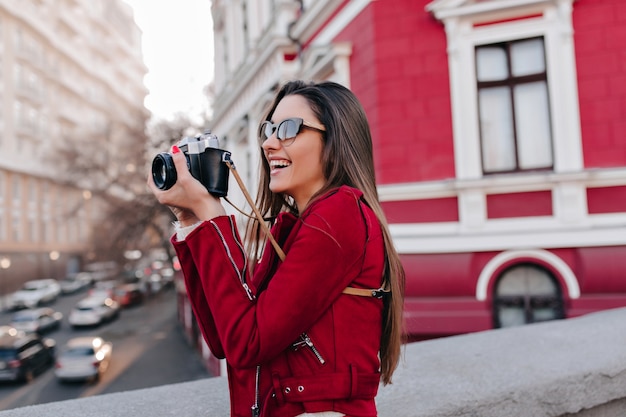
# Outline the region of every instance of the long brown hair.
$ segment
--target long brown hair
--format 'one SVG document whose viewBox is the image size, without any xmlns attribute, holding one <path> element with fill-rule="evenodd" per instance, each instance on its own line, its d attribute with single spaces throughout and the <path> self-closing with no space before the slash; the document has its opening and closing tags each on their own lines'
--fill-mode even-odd
<svg viewBox="0 0 626 417">
<path fill-rule="evenodd" d="M 344 86 L 333 82 L 309 83 L 301 81 L 292 81 L 285 84 L 280 88 L 263 120 L 270 120 L 278 104 L 285 96 L 296 94 L 306 99 L 320 122 L 325 128 L 322 162 L 326 184 L 316 195 L 320 195 L 342 185 L 347 185 L 363 191 L 365 203 L 373 210 L 381 226 L 384 238 L 385 251 L 384 286 L 392 291 L 384 300 L 383 324 L 380 350 L 381 360 L 381 379 L 384 384 L 391 383 L 391 377 L 399 362 L 401 350 L 403 329 L 402 320 L 405 274 L 397 252 L 393 244 L 387 221 L 380 204 L 376 185 L 371 134 L 369 125 L 364 109 L 354 94 Z M 297 215 L 297 208 L 290 197 L 274 193 L 269 190 L 269 164 L 263 157 L 256 204 L 264 218 L 272 222 L 281 211 L 289 211 Z M 259 223 L 254 218 L 248 225 L 246 237 L 249 255 L 255 260 L 259 258 L 263 243 Z"/>
</svg>

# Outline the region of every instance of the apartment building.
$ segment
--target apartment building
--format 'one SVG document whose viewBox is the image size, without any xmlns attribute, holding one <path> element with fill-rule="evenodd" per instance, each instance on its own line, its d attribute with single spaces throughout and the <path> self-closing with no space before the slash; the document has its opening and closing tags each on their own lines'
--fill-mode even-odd
<svg viewBox="0 0 626 417">
<path fill-rule="evenodd" d="M 3 291 L 9 291 L 17 282 L 44 277 L 63 278 L 68 271 L 75 271 L 94 254 L 90 252 L 92 226 L 98 222 L 98 204 L 88 187 L 65 187 L 59 179 L 69 172 L 61 172 L 54 153 L 60 144 L 81 137 L 84 145 L 94 153 L 112 156 L 122 143 L 127 143 L 132 132 L 143 132 L 149 114 L 143 105 L 147 91 L 142 80 L 148 71 L 143 62 L 141 46 L 141 32 L 134 21 L 131 8 L 121 0 L 0 0 L 0 259 L 0 278 L 3 282 Z"/>
</svg>

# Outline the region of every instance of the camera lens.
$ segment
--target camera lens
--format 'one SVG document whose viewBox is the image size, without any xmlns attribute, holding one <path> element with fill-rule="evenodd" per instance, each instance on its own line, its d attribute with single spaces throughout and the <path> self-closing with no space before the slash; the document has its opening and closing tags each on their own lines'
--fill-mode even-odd
<svg viewBox="0 0 626 417">
<path fill-rule="evenodd" d="M 153 159 L 152 166 L 152 175 L 155 185 L 162 190 L 166 190 L 172 187 L 176 183 L 177 177 L 175 166 L 171 155 L 167 153 L 160 153 Z"/>
</svg>

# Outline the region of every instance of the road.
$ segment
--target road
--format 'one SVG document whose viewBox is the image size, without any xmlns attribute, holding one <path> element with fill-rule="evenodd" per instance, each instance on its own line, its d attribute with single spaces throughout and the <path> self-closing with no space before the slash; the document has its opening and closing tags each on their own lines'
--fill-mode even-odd
<svg viewBox="0 0 626 417">
<path fill-rule="evenodd" d="M 119 319 L 97 328 L 81 329 L 72 329 L 67 322 L 67 316 L 77 301 L 85 296 L 85 292 L 77 294 L 61 296 L 51 307 L 64 314 L 62 328 L 45 335 L 56 341 L 58 350 L 62 349 L 66 341 L 73 337 L 85 335 L 98 335 L 113 343 L 113 353 L 110 367 L 98 382 L 74 383 L 59 383 L 54 375 L 52 368 L 39 375 L 29 384 L 11 383 L 0 383 L 0 411 L 31 405 L 144 388 L 210 377 L 198 353 L 191 348 L 184 338 L 182 331 L 177 321 L 175 291 L 170 289 L 145 300 L 142 305 L 122 310 Z M 0 313 L 0 325 L 9 324 L 12 312 Z"/>
</svg>

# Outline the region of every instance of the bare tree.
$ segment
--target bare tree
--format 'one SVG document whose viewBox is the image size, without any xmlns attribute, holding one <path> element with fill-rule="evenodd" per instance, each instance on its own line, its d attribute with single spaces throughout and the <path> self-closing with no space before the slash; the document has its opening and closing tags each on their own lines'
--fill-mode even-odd
<svg viewBox="0 0 626 417">
<path fill-rule="evenodd" d="M 184 136 L 200 130 L 200 126 L 194 126 L 190 119 L 181 114 L 170 120 L 161 120 L 152 125 L 147 132 L 132 132 L 121 136 L 111 127 L 106 128 L 94 138 L 93 134 L 89 136 L 90 146 L 86 146 L 83 134 L 69 137 L 53 151 L 56 168 L 60 173 L 57 181 L 68 187 L 84 190 L 96 201 L 100 215 L 93 227 L 90 245 L 96 260 L 114 260 L 123 265 L 125 251 L 138 250 L 145 254 L 155 248 L 162 248 L 172 259 L 173 253 L 168 238 L 173 217 L 169 209 L 158 203 L 147 187 L 146 181 L 150 171 L 151 161 L 157 152 L 168 151 L 171 145 Z M 63 215 L 69 217 L 73 215 L 72 210 L 78 210 L 78 205 Z M 94 139 L 101 145 L 93 147 Z"/>
</svg>

